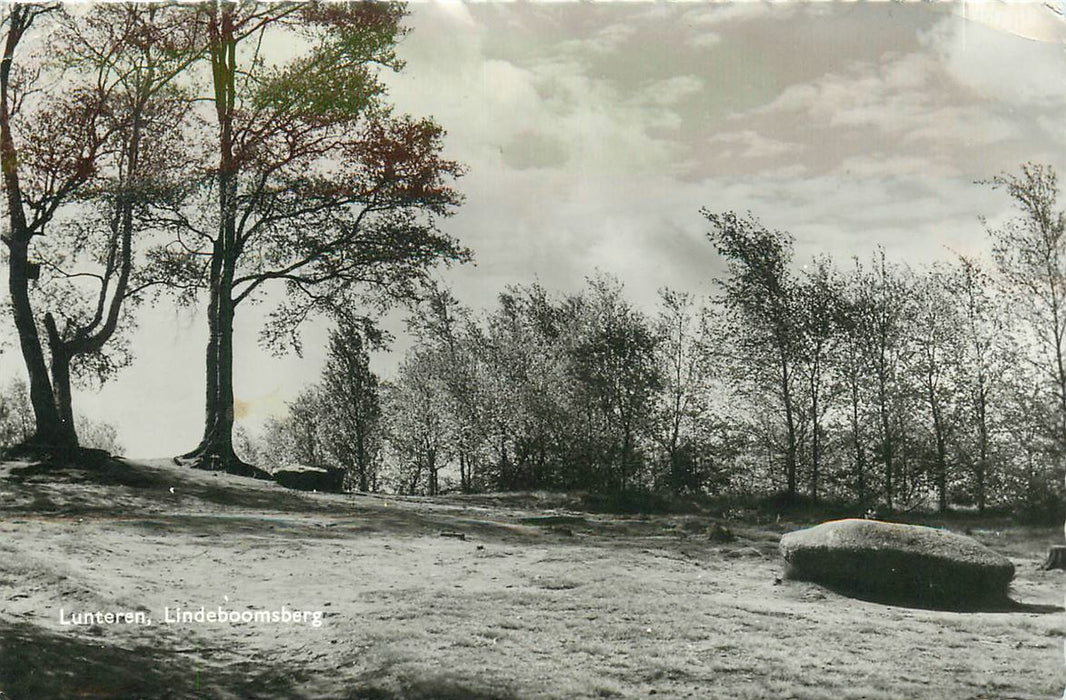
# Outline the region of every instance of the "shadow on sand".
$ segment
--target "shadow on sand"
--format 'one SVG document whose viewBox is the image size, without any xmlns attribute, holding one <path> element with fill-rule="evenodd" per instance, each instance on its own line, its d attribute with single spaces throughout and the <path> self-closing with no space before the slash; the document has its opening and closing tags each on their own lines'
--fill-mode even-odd
<svg viewBox="0 0 1066 700">
<path fill-rule="evenodd" d="M 157 698 L 276 698 L 299 697 L 300 672 L 271 665 L 240 663 L 221 668 L 198 663 L 193 656 L 146 647 L 126 648 L 76 635 L 56 634 L 28 624 L 0 625 L 0 688 L 13 700 L 33 698 L 105 698 L 112 699 Z"/>
<path fill-rule="evenodd" d="M 294 669 L 272 661 L 257 663 L 241 661 L 224 665 L 198 660 L 195 655 L 146 647 L 126 648 L 80 636 L 57 634 L 28 624 L 0 625 L 0 697 L 11 700 L 96 698 L 112 700 L 172 699 L 271 700 L 333 697 L 349 700 L 514 700 L 518 697 L 507 689 L 481 688 L 451 677 L 389 678 L 379 672 L 350 683 L 335 679 L 314 678 L 308 669 Z M 327 696 L 321 693 L 323 680 L 330 689 Z"/>
<path fill-rule="evenodd" d="M 942 600 L 924 599 L 903 595 L 893 595 L 880 592 L 874 592 L 837 584 L 817 583 L 822 587 L 842 596 L 887 606 L 912 609 L 964 613 L 1005 613 L 1050 614 L 1066 612 L 1066 608 L 1060 605 L 1024 603 L 1014 600 L 1008 596 L 981 597 L 957 600 Z"/>
</svg>

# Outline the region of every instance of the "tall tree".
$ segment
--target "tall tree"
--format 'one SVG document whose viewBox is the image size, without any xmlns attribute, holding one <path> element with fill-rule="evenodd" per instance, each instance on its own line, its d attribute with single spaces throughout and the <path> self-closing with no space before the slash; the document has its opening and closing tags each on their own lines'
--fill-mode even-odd
<svg viewBox="0 0 1066 700">
<path fill-rule="evenodd" d="M 945 513 L 949 505 L 949 448 L 958 426 L 957 406 L 958 400 L 957 364 L 958 350 L 963 331 L 960 310 L 948 293 L 949 280 L 947 271 L 934 267 L 920 278 L 914 288 L 915 310 L 913 327 L 916 351 L 913 365 L 921 386 L 921 396 L 928 412 L 934 451 L 933 478 L 938 496 L 938 510 Z"/>
<path fill-rule="evenodd" d="M 792 256 L 792 239 L 788 233 L 768 229 L 752 216 L 742 218 L 733 213 L 717 214 L 704 209 L 703 214 L 712 227 L 709 237 L 719 253 L 728 263 L 729 276 L 719 281 L 725 293 L 725 306 L 736 322 L 735 329 L 741 366 L 745 368 L 749 381 L 771 395 L 780 409 L 780 420 L 785 431 L 784 468 L 786 491 L 790 498 L 797 494 L 801 426 L 798 408 L 799 367 L 801 348 L 796 309 L 795 284 L 789 273 Z"/>
<path fill-rule="evenodd" d="M 1056 399 L 1058 417 L 1057 442 L 1066 449 L 1066 215 L 1058 206 L 1059 191 L 1056 172 L 1049 166 L 1029 163 L 1022 166 L 1019 175 L 1004 174 L 993 179 L 990 185 L 1007 191 L 1020 215 L 989 231 L 993 241 L 995 262 L 1000 272 L 1011 288 L 1017 302 L 1016 313 L 1024 318 L 1036 342 L 1035 366 Z"/>
<path fill-rule="evenodd" d="M 660 311 L 656 321 L 657 345 L 662 383 L 657 412 L 655 438 L 665 453 L 667 483 L 674 492 L 698 492 L 703 485 L 695 463 L 701 458 L 697 453 L 698 434 L 710 418 L 712 383 L 716 377 L 713 359 L 714 348 L 709 315 L 705 308 L 697 308 L 692 294 L 665 289 L 660 291 Z"/>
<path fill-rule="evenodd" d="M 52 384 L 62 424 L 75 425 L 71 397 L 72 374 L 102 381 L 129 359 L 122 334 L 133 326 L 132 309 L 141 302 L 147 289 L 170 282 L 165 270 L 153 269 L 143 254 L 153 233 L 147 213 L 154 201 L 181 199 L 181 143 L 191 103 L 186 89 L 177 82 L 197 56 L 195 25 L 190 26 L 183 11 L 168 6 L 119 4 L 97 6 L 84 16 L 68 18 L 56 43 L 67 65 L 93 75 L 106 94 L 105 110 L 97 119 L 110 138 L 97 159 L 94 178 L 73 198 L 80 211 L 56 221 L 50 239 L 36 249 L 42 264 L 40 289 L 48 302 L 43 320 L 48 341 Z"/>
<path fill-rule="evenodd" d="M 327 354 L 327 359 L 320 384 L 320 397 L 322 409 L 322 439 L 325 449 L 337 466 L 344 468 L 351 477 L 355 487 L 364 492 L 377 489 L 382 430 L 379 380 L 370 367 L 370 356 L 361 331 L 353 327 L 342 328 L 331 333 Z"/>
<path fill-rule="evenodd" d="M 454 445 L 459 463 L 460 487 L 465 493 L 472 490 L 478 466 L 480 449 L 485 439 L 486 429 L 485 425 L 486 397 L 482 389 L 486 378 L 480 364 L 484 341 L 468 309 L 463 308 L 448 290 L 431 287 L 408 322 L 408 330 L 414 334 L 432 361 L 447 393 L 455 430 Z"/>
<path fill-rule="evenodd" d="M 206 30 L 216 136 L 212 143 L 218 160 L 209 170 L 204 192 L 216 198 L 207 218 L 175 210 L 170 221 L 189 230 L 199 242 L 191 254 L 207 259 L 201 274 L 209 295 L 204 435 L 199 445 L 180 461 L 197 467 L 262 476 L 262 472 L 239 461 L 233 450 L 233 321 L 236 310 L 274 280 L 285 283 L 286 298 L 274 314 L 263 338 L 274 346 L 298 345 L 297 328 L 308 315 L 358 303 L 380 303 L 408 295 L 434 262 L 463 259 L 465 252 L 436 228 L 435 218 L 448 214 L 460 197 L 448 184 L 461 170 L 459 165 L 440 156 L 442 131 L 433 121 L 393 116 L 384 100 L 384 89 L 376 71 L 403 67 L 393 48 L 402 34 L 403 7 L 395 4 L 309 2 L 282 4 L 208 3 L 197 10 Z M 285 36 L 306 50 L 286 64 L 269 63 L 260 47 Z"/>
<path fill-rule="evenodd" d="M 622 491 L 640 485 L 638 469 L 641 465 L 637 452 L 638 443 L 650 427 L 652 400 L 661 384 L 656 354 L 658 340 L 649 321 L 623 297 L 621 284 L 610 278 L 599 277 L 589 280 L 589 294 L 571 298 L 570 304 L 576 323 L 574 343 L 569 349 L 575 389 L 595 413 L 594 423 L 600 426 L 596 439 L 604 472 L 600 482 L 611 490 Z"/>
<path fill-rule="evenodd" d="M 27 35 L 35 25 L 41 25 L 47 16 L 59 12 L 59 5 L 11 4 L 3 14 L 4 43 L 0 69 L 0 167 L 3 177 L 8 231 L 2 239 L 8 250 L 8 284 L 14 321 L 29 380 L 30 399 L 35 415 L 35 432 L 30 442 L 51 447 L 67 448 L 77 445 L 73 425 L 62 420 L 56 401 L 30 295 L 30 281 L 39 277 L 39 266 L 29 259 L 32 238 L 42 235 L 60 207 L 92 177 L 104 139 L 96 123 L 105 108 L 101 91 L 80 84 L 41 104 L 38 109 L 26 115 L 27 99 L 37 89 L 33 82 L 41 73 L 19 63 Z M 26 135 L 48 125 L 29 141 Z M 37 158 L 26 152 L 34 147 Z"/>
<path fill-rule="evenodd" d="M 436 371 L 437 364 L 429 354 L 417 349 L 406 357 L 399 369 L 396 381 L 386 387 L 385 398 L 388 417 L 388 440 L 390 448 L 398 464 L 397 490 L 412 494 L 420 492 L 435 496 L 440 490 L 440 471 L 445 468 L 451 458 L 452 444 L 450 436 L 455 434 L 450 424 L 447 391 Z"/>
<path fill-rule="evenodd" d="M 1006 311 L 994 292 L 992 277 L 974 260 L 959 255 L 957 269 L 949 280 L 948 290 L 962 317 L 962 329 L 957 360 L 960 380 L 961 399 L 967 408 L 969 429 L 973 436 L 970 449 L 974 480 L 974 496 L 979 512 L 984 512 L 988 500 L 989 484 L 992 477 L 994 440 L 1007 376 L 1011 366 L 1017 364 L 1019 354 L 1011 341 L 1013 330 L 1008 323 Z"/>
<path fill-rule="evenodd" d="M 910 323 L 913 318 L 910 289 L 912 282 L 909 269 L 890 263 L 882 249 L 875 254 L 870 273 L 864 275 L 863 286 L 868 310 L 865 348 L 871 373 L 872 397 L 879 456 L 883 468 L 882 491 L 885 506 L 891 511 L 896 506 L 898 493 L 903 491 L 904 470 L 908 413 L 907 408 L 906 371 L 912 350 L 910 342 Z"/>
<path fill-rule="evenodd" d="M 867 408 L 866 393 L 871 364 L 869 354 L 866 350 L 872 321 L 873 306 L 866 290 L 866 277 L 859 261 L 855 259 L 855 269 L 843 278 L 835 314 L 834 324 L 838 332 L 838 352 L 832 365 L 838 383 L 847 400 L 847 419 L 852 460 L 851 471 L 855 496 L 862 507 L 868 504 L 870 478 L 870 451 L 867 445 L 867 437 L 870 433 L 866 418 Z"/>
<path fill-rule="evenodd" d="M 140 215 L 149 199 L 161 193 L 174 169 L 175 139 L 189 103 L 173 84 L 195 57 L 193 31 L 174 8 L 133 5 L 96 6 L 80 17 L 70 17 L 50 6 L 13 5 L 4 22 L 7 32 L 0 82 L 3 92 L 0 128 L 7 210 L 11 233 L 5 239 L 9 253 L 9 288 L 37 421 L 36 442 L 57 447 L 73 447 L 78 443 L 71 399 L 72 374 L 92 374 L 105 380 L 124 353 L 113 341 L 122 328 L 128 327 L 130 307 L 153 282 L 135 266 L 134 256 L 145 227 Z M 61 72 L 51 77 L 61 88 L 46 95 L 33 84 L 49 71 L 41 58 L 33 70 L 16 71 L 17 49 L 33 23 L 47 14 L 54 20 L 47 40 L 59 56 Z M 37 325 L 45 329 L 51 376 L 42 373 L 46 356 Z M 29 280 L 40 279 L 36 295 L 30 293 Z M 51 235 L 32 246 L 33 238 L 44 235 L 47 226 Z"/>
<path fill-rule="evenodd" d="M 818 499 L 825 449 L 823 420 L 830 401 L 828 380 L 830 364 L 838 340 L 836 307 L 839 303 L 839 286 L 834 277 L 831 260 L 826 256 L 815 260 L 806 268 L 796 287 L 797 321 L 800 345 L 801 370 L 806 379 L 806 394 L 809 406 L 811 436 L 810 441 L 809 492 L 812 501 Z"/>
<path fill-rule="evenodd" d="M 541 285 L 512 286 L 499 296 L 497 309 L 488 317 L 481 344 L 484 370 L 483 384 L 487 407 L 481 412 L 485 434 L 485 448 L 494 467 L 493 477 L 508 487 L 542 488 L 546 486 L 571 486 L 579 481 L 580 459 L 562 445 L 573 446 L 566 428 L 575 426 L 571 412 L 572 382 L 565 340 L 574 328 L 565 320 L 560 306 Z"/>
</svg>

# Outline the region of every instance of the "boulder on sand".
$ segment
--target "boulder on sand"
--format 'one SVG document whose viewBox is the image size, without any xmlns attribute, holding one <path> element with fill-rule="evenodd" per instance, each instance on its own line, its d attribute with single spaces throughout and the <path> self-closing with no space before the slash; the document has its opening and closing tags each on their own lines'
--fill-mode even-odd
<svg viewBox="0 0 1066 700">
<path fill-rule="evenodd" d="M 345 473 L 343 469 L 331 467 L 319 467 L 299 465 L 290 465 L 273 472 L 273 478 L 277 483 L 288 488 L 309 491 L 313 491 L 339 493 L 343 491 Z"/>
<path fill-rule="evenodd" d="M 903 603 L 939 606 L 968 606 L 1007 600 L 1008 587 L 1016 571 L 1010 560 L 969 537 L 930 527 L 857 519 L 848 519 L 828 522 L 784 535 L 780 542 L 780 552 L 788 564 L 787 577 L 821 583 L 857 595 Z"/>
</svg>

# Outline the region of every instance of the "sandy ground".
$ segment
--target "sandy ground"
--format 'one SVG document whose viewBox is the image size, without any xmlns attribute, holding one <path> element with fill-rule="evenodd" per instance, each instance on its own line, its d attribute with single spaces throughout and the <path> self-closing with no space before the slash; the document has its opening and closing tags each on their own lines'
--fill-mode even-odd
<svg viewBox="0 0 1066 700">
<path fill-rule="evenodd" d="M 1062 574 L 1036 568 L 1062 531 L 1017 528 L 975 530 L 973 535 L 1012 558 L 1018 569 L 1013 596 L 1020 605 L 1009 611 L 963 613 L 893 607 L 843 597 L 812 584 L 782 581 L 776 539 L 797 524 L 733 525 L 737 541 L 717 544 L 705 536 L 711 520 L 695 516 L 622 517 L 571 512 L 549 497 L 411 498 L 301 494 L 267 483 L 186 470 L 162 462 L 47 473 L 17 462 L 0 465 L 0 697 L 18 700 L 57 698 L 417 698 L 432 699 L 543 698 L 936 698 L 1043 699 L 1060 697 L 1066 681 L 1063 653 Z M 322 611 L 321 623 L 164 623 L 165 608 L 198 609 Z M 62 625 L 61 609 L 69 622 L 71 613 L 141 611 L 153 624 Z"/>
</svg>

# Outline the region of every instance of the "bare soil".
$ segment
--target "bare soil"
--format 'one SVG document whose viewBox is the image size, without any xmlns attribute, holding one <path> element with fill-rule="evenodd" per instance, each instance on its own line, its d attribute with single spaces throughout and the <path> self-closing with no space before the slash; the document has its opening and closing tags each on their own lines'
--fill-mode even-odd
<svg viewBox="0 0 1066 700">
<path fill-rule="evenodd" d="M 630 698 L 1023 699 L 1060 697 L 1066 680 L 1063 658 L 1062 571 L 1039 570 L 1050 545 L 1061 542 L 1062 531 L 1011 526 L 970 527 L 978 539 L 1012 559 L 1017 568 L 1012 604 L 993 611 L 957 612 L 897 607 L 848 598 L 810 583 L 784 581 L 776 544 L 782 533 L 808 523 L 726 523 L 736 538 L 708 537 L 716 521 L 700 515 L 623 516 L 577 512 L 571 498 L 532 494 L 428 499 L 298 493 L 270 483 L 185 469 L 161 462 L 56 471 L 14 461 L 0 465 L 0 697 L 15 700 L 59 698 L 328 698 L 347 699 Z M 163 623 L 164 608 L 233 610 L 322 610 L 321 623 Z M 63 625 L 60 611 L 142 612 L 153 624 Z"/>
</svg>

